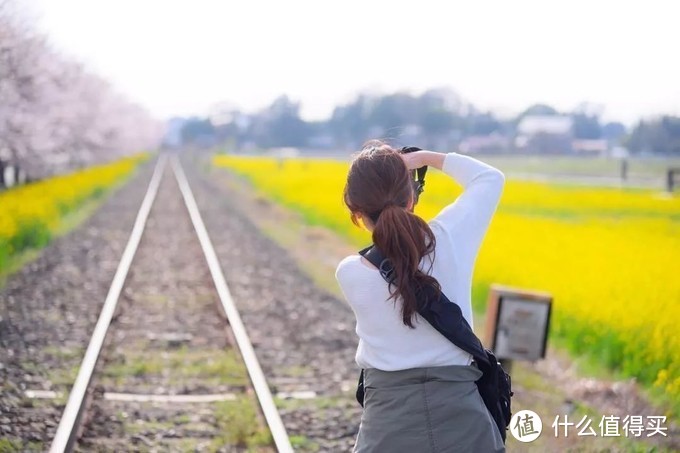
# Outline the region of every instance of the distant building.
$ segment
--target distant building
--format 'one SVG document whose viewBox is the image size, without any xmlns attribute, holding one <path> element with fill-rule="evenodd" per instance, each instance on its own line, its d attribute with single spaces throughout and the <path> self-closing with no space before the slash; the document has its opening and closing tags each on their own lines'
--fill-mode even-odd
<svg viewBox="0 0 680 453">
<path fill-rule="evenodd" d="M 332 134 L 326 132 L 311 135 L 307 140 L 307 144 L 310 148 L 329 149 L 333 149 L 337 147 L 336 141 Z"/>
<path fill-rule="evenodd" d="M 603 139 L 581 139 L 577 140 L 572 140 L 572 147 L 575 153 L 583 155 L 605 155 L 609 148 L 607 140 Z"/>
<path fill-rule="evenodd" d="M 283 159 L 284 158 L 295 158 L 300 156 L 300 150 L 296 148 L 292 147 L 279 147 L 277 148 L 272 148 L 268 149 L 265 153 L 266 155 L 274 157 Z"/>
<path fill-rule="evenodd" d="M 489 135 L 478 135 L 470 136 L 462 140 L 459 146 L 460 151 L 464 153 L 471 154 L 483 152 L 502 152 L 507 151 L 510 147 L 510 140 L 506 137 L 496 132 Z"/>
<path fill-rule="evenodd" d="M 614 158 L 626 158 L 630 156 L 630 152 L 627 148 L 620 146 L 614 146 L 608 151 L 609 153 L 609 157 Z"/>
<path fill-rule="evenodd" d="M 523 118 L 518 125 L 517 129 L 519 135 L 525 135 L 529 136 L 541 133 L 557 135 L 571 135 L 573 124 L 572 118 L 568 116 L 556 115 L 528 115 Z"/>
<path fill-rule="evenodd" d="M 571 117 L 562 115 L 527 115 L 520 122 L 517 127 L 517 135 L 515 139 L 515 148 L 522 151 L 546 154 L 563 154 L 573 152 L 572 143 L 572 133 L 573 121 Z"/>
</svg>

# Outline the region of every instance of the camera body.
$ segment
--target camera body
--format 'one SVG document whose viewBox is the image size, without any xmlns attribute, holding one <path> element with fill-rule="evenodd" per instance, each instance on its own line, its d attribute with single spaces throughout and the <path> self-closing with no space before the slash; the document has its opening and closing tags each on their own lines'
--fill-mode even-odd
<svg viewBox="0 0 680 453">
<path fill-rule="evenodd" d="M 411 170 L 412 175 L 413 179 L 414 197 L 414 204 L 418 203 L 420 194 L 424 191 L 425 179 L 425 175 L 427 171 L 427 166 L 423 166 L 415 170 Z M 402 147 L 399 151 L 400 153 L 405 154 L 422 150 L 421 148 L 413 146 Z"/>
</svg>

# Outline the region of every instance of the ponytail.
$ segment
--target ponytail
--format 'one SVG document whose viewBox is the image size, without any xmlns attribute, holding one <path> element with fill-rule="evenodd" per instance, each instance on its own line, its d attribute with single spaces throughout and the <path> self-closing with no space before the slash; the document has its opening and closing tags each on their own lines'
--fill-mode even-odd
<svg viewBox="0 0 680 453">
<path fill-rule="evenodd" d="M 418 290 L 426 286 L 434 286 L 439 292 L 441 288 L 436 279 L 419 269 L 420 260 L 435 250 L 435 237 L 427 222 L 411 212 L 410 207 L 415 198 L 412 176 L 404 161 L 397 151 L 380 141 L 372 141 L 367 143 L 362 151 L 354 158 L 350 167 L 343 195 L 344 202 L 350 211 L 352 222 L 359 226 L 358 216 L 366 216 L 374 223 L 373 242 L 391 263 L 394 269 L 395 281 L 389 285 L 390 299 L 397 300 L 400 296 L 403 300 L 401 311 L 403 324 L 414 329 L 413 321 L 418 312 L 419 303 L 426 303 L 417 299 Z"/>
<path fill-rule="evenodd" d="M 395 204 L 388 204 L 380 213 L 375 224 L 372 237 L 374 243 L 378 248 L 391 263 L 394 269 L 395 281 L 390 286 L 390 299 L 402 298 L 401 314 L 403 322 L 406 326 L 414 328 L 413 321 L 418 311 L 419 303 L 425 302 L 417 300 L 417 290 L 428 285 L 436 287 L 440 292 L 440 286 L 436 279 L 419 269 L 420 261 L 424 256 L 434 252 L 435 246 L 435 236 L 427 223 L 421 218 L 405 208 Z"/>
</svg>

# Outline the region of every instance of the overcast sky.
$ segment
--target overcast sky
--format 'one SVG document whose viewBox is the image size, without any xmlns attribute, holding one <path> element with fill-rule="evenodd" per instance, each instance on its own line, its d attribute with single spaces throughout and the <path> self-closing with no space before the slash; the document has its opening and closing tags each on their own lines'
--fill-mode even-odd
<svg viewBox="0 0 680 453">
<path fill-rule="evenodd" d="M 680 2 L 669 0 L 436 1 L 379 1 L 171 0 L 29 0 L 39 26 L 58 49 L 86 63 L 89 68 L 110 80 L 117 89 L 145 106 L 158 117 L 206 113 L 216 102 L 229 101 L 249 112 L 266 106 L 277 96 L 284 93 L 301 102 L 305 119 L 325 119 L 336 104 L 350 100 L 359 90 L 408 90 L 417 94 L 430 87 L 450 86 L 475 105 L 508 116 L 535 102 L 544 102 L 569 111 L 584 100 L 604 105 L 604 118 L 631 122 L 642 116 L 663 113 L 680 114 L 680 61 L 678 57 Z"/>
</svg>

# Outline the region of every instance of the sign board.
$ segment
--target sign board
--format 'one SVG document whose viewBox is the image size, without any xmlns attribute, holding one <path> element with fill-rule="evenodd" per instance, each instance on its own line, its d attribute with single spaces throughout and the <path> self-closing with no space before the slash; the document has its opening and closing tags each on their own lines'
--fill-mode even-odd
<svg viewBox="0 0 680 453">
<path fill-rule="evenodd" d="M 486 344 L 496 355 L 500 359 L 505 359 L 535 361 L 544 357 L 546 349 L 552 301 L 552 296 L 547 293 L 507 287 L 493 284 L 489 294 L 486 324 Z"/>
</svg>

